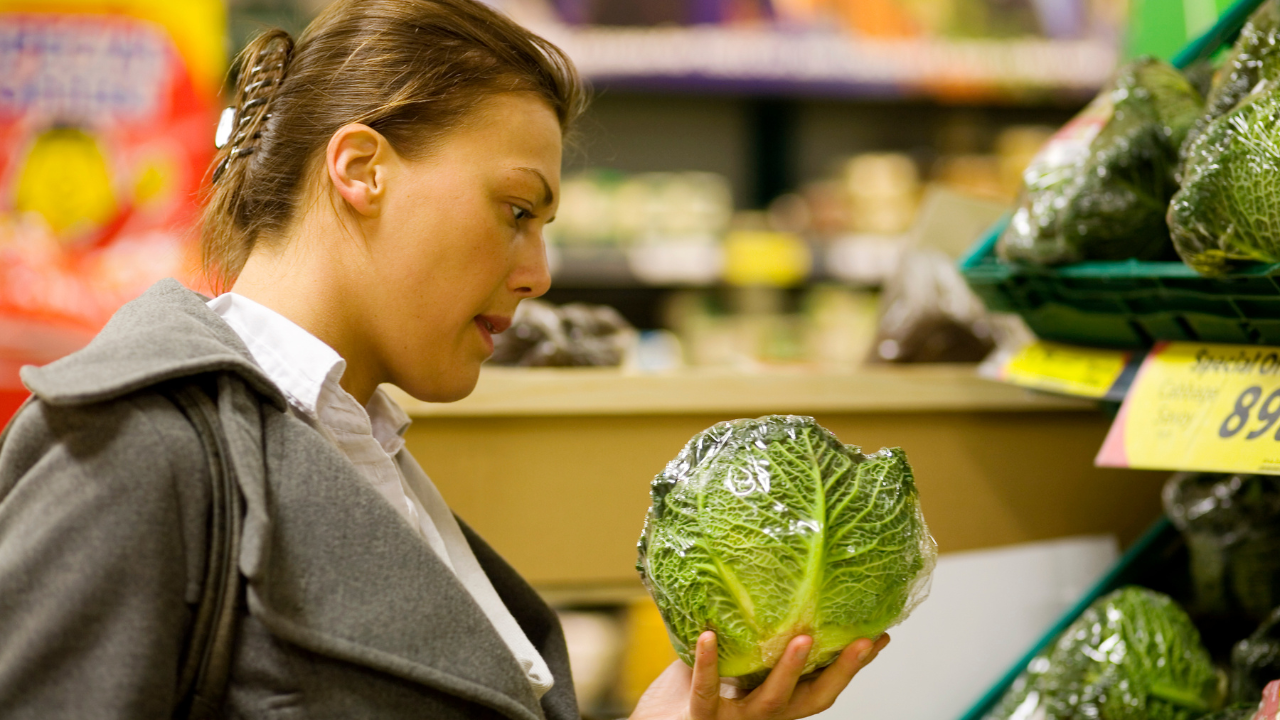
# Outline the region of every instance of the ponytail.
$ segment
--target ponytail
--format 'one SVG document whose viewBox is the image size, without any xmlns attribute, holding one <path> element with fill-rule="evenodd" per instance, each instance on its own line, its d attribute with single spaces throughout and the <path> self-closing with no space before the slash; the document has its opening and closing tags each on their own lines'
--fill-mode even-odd
<svg viewBox="0 0 1280 720">
<path fill-rule="evenodd" d="M 271 118 L 271 102 L 286 77 L 294 46 L 293 40 L 285 30 L 274 29 L 257 36 L 236 58 L 239 69 L 228 134 L 214 159 L 211 182 L 212 188 L 205 207 L 201 237 L 201 262 L 217 291 L 225 290 L 239 273 L 253 249 L 257 236 L 254 218 L 258 213 L 254 195 L 250 190 L 254 165 L 263 163 L 263 135 L 268 132 Z"/>
</svg>

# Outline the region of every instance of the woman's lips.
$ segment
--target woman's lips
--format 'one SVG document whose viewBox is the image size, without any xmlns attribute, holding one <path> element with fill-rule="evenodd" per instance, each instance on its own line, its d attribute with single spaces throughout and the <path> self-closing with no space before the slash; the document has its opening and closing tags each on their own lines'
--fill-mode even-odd
<svg viewBox="0 0 1280 720">
<path fill-rule="evenodd" d="M 483 317 L 478 316 L 473 320 L 479 330 L 480 336 L 486 350 L 486 356 L 493 354 L 494 346 L 492 337 L 493 332 L 491 323 Z"/>
<path fill-rule="evenodd" d="M 493 353 L 494 348 L 492 336 L 501 333 L 510 327 L 512 320 L 506 317 L 493 315 L 482 315 L 475 318 L 474 322 L 480 332 L 480 334 L 489 355 Z"/>
</svg>

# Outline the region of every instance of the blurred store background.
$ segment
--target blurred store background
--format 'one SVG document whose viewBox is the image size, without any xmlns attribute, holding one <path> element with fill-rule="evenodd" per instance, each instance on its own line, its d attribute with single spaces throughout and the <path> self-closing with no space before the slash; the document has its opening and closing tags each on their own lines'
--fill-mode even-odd
<svg viewBox="0 0 1280 720">
<path fill-rule="evenodd" d="M 589 717 L 620 717 L 673 656 L 659 618 L 628 564 L 647 502 L 647 481 L 693 432 L 725 417 L 788 411 L 814 413 L 848 442 L 908 446 L 943 554 L 932 599 L 829 717 L 957 718 L 1159 512 L 1152 477 L 1100 470 L 1088 462 L 1107 425 L 1081 404 L 980 385 L 971 367 L 1003 339 L 1026 332 L 1009 319 L 988 316 L 955 272 L 953 260 L 1012 205 L 1031 155 L 1096 93 L 1121 59 L 1147 53 L 1167 57 L 1217 19 L 1222 0 L 498 0 L 496 6 L 564 47 L 593 85 L 596 94 L 566 159 L 560 212 L 547 237 L 555 287 L 505 335 L 495 362 L 517 366 L 621 366 L 621 370 L 487 370 L 475 397 L 447 409 L 405 402 L 418 419 L 409 444 L 453 504 L 563 611 L 584 710 Z M 199 290 L 193 233 L 230 57 L 268 24 L 299 32 L 325 0 L 0 0 L 0 422 L 27 396 L 16 376 L 20 365 L 46 362 L 83 345 L 117 307 L 163 276 L 175 276 Z M 1036 491 L 1020 476 L 1057 448 L 1067 460 L 1042 469 Z M 867 365 L 937 363 L 908 377 Z M 538 463 L 571 469 L 511 472 Z M 547 541 L 528 550 L 530 532 Z"/>
</svg>

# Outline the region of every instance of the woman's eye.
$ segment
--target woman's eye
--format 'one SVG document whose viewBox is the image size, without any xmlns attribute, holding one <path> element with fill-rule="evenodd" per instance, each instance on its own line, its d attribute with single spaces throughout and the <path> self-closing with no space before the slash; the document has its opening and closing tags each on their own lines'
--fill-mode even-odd
<svg viewBox="0 0 1280 720">
<path fill-rule="evenodd" d="M 516 205 L 512 205 L 512 211 L 514 219 L 518 222 L 532 217 L 532 213 L 524 208 Z"/>
</svg>

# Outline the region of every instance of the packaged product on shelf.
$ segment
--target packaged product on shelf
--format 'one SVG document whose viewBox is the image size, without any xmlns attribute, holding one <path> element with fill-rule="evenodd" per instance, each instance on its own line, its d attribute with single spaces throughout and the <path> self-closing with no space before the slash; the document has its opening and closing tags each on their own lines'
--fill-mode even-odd
<svg viewBox="0 0 1280 720">
<path fill-rule="evenodd" d="M 927 595 L 937 550 L 925 524 L 912 471 L 901 448 L 884 449 L 869 455 L 835 437 L 809 417 L 772 416 L 720 423 L 695 436 L 651 483 L 652 504 L 640 538 L 637 568 L 661 612 L 677 655 L 692 666 L 697 637 L 706 630 L 716 630 L 721 680 L 748 689 L 761 683 L 794 636 L 808 633 L 814 640 L 805 672 L 833 663 L 842 650 L 860 638 L 874 638 L 905 619 Z"/>
<path fill-rule="evenodd" d="M 978 362 L 995 347 L 994 333 L 983 304 L 971 291 L 948 256 L 938 250 L 913 249 L 904 253 L 896 271 L 887 280 L 881 302 L 881 311 L 872 359 L 887 362 Z"/>
<path fill-rule="evenodd" d="M 1049 648 L 1035 658 L 985 720 L 1028 720 L 1034 718 L 1092 718 L 1096 720 L 1194 720 L 1222 707 L 1219 677 L 1192 621 L 1171 597 L 1145 588 L 1126 586 L 1097 600 L 1076 619 Z"/>
<path fill-rule="evenodd" d="M 1203 109 L 1203 100 L 1183 75 L 1168 64 L 1152 58 L 1139 58 L 1120 68 L 1111 84 L 1045 146 L 1024 173 L 1025 186 L 1018 206 L 999 242 L 998 251 L 1003 260 L 1038 265 L 1058 265 L 1086 260 L 1159 259 L 1173 256 L 1164 213 L 1177 186 L 1175 177 L 1181 144 Z"/>
<path fill-rule="evenodd" d="M 634 341 L 635 331 L 612 307 L 577 303 L 559 306 L 536 300 L 525 300 L 519 306 L 509 329 L 494 336 L 494 352 L 489 362 L 495 365 L 538 367 L 559 366 L 619 366 Z"/>
<path fill-rule="evenodd" d="M 1280 175 L 1280 81 L 1263 81 L 1227 114 L 1210 122 L 1201 135 L 1184 150 L 1185 160 L 1181 172 L 1183 183 L 1168 208 L 1168 221 L 1176 250 L 1185 262 L 1203 276 L 1224 275 L 1246 262 L 1280 262 L 1280 237 L 1273 229 L 1280 220 L 1280 199 L 1273 190 Z"/>
<path fill-rule="evenodd" d="M 1237 703 L 1218 712 L 1203 716 L 1198 720 L 1264 720 L 1266 716 L 1260 716 L 1258 704 L 1241 703 Z"/>
<path fill-rule="evenodd" d="M 1280 1 L 1266 0 L 1251 16 L 1214 76 L 1206 97 L 1205 112 L 1190 132 L 1184 145 L 1184 153 L 1212 121 L 1230 112 L 1262 81 L 1276 79 L 1280 70 Z"/>
<path fill-rule="evenodd" d="M 176 276 L 197 287 L 196 249 L 187 232 L 197 219 L 199 186 L 214 152 L 215 103 L 226 61 L 222 33 L 227 9 L 221 0 L 189 0 L 175 4 L 142 0 L 78 0 L 74 2 L 9 2 L 0 7 L 0 228 L 0 426 L 29 394 L 16 375 L 21 364 L 44 364 L 85 345 L 117 308 L 163 277 Z"/>
<path fill-rule="evenodd" d="M 1264 620 L 1280 602 L 1280 477 L 1259 475 L 1227 475 L 1203 473 L 1180 473 L 1169 478 L 1163 493 L 1166 513 L 1185 538 L 1190 555 L 1193 592 L 1189 608 L 1194 615 L 1212 618 Z"/>
<path fill-rule="evenodd" d="M 1256 701 L 1268 683 L 1280 676 L 1280 608 L 1277 608 L 1266 621 L 1261 624 L 1255 632 L 1235 645 L 1231 652 L 1230 696 L 1233 701 L 1242 702 Z"/>
</svg>

